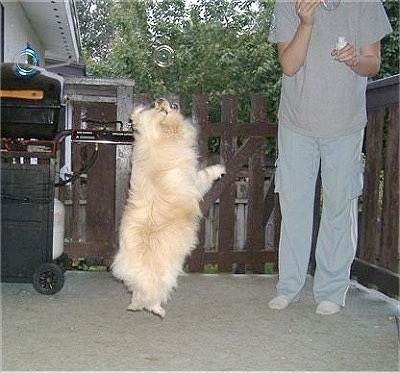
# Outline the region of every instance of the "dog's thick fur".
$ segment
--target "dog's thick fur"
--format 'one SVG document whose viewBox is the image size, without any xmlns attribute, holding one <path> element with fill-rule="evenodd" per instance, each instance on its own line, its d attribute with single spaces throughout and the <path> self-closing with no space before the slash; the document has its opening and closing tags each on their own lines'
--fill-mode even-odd
<svg viewBox="0 0 400 373">
<path fill-rule="evenodd" d="M 112 264 L 112 274 L 122 281 L 133 295 L 129 310 L 148 310 L 161 317 L 166 314 L 161 305 L 166 303 L 172 290 L 177 286 L 177 277 L 181 272 L 185 258 L 196 245 L 199 220 L 201 216 L 199 202 L 215 180 L 225 172 L 225 167 L 219 164 L 198 170 L 197 132 L 193 125 L 184 119 L 178 111 L 172 110 L 167 100 L 159 99 L 153 109 L 138 108 L 134 111 L 131 118 L 134 126 L 135 136 L 132 158 L 132 169 L 129 194 L 120 225 L 119 250 Z"/>
</svg>

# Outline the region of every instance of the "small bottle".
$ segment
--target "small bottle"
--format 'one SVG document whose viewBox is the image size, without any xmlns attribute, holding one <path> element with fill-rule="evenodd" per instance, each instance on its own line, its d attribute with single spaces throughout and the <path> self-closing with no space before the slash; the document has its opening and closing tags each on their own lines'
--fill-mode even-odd
<svg viewBox="0 0 400 373">
<path fill-rule="evenodd" d="M 339 36 L 337 40 L 336 46 L 336 50 L 338 51 L 345 47 L 346 46 L 348 42 L 346 41 L 345 37 L 341 36 Z"/>
</svg>

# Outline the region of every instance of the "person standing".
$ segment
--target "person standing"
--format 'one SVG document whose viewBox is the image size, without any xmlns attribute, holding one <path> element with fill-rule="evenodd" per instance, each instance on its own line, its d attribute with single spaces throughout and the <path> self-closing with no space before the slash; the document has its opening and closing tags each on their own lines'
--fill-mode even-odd
<svg viewBox="0 0 400 373">
<path fill-rule="evenodd" d="M 278 57 L 282 73 L 282 85 L 278 116 L 278 154 L 275 190 L 279 195 L 282 218 L 279 252 L 279 277 L 276 296 L 267 304 L 271 309 L 282 310 L 300 298 L 306 278 L 311 249 L 315 184 L 320 167 L 323 193 L 322 211 L 316 249 L 316 268 L 313 287 L 314 297 L 318 305 L 316 309 L 317 314 L 330 315 L 339 312 L 345 305 L 346 294 L 350 283 L 350 269 L 356 253 L 358 198 L 362 192 L 362 181 L 363 167 L 361 155 L 364 131 L 367 122 L 365 94 L 368 77 L 374 76 L 380 69 L 380 40 L 392 31 L 389 21 L 382 4 L 379 0 L 342 0 L 337 8 L 329 11 L 323 8 L 329 0 L 277 0 L 274 12 L 276 23 L 269 36 L 269 40 L 277 43 Z"/>
</svg>

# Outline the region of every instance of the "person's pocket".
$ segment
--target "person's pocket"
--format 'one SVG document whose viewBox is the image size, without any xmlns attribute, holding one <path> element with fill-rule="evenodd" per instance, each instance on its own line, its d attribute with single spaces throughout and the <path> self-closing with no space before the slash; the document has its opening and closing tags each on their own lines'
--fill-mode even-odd
<svg viewBox="0 0 400 373">
<path fill-rule="evenodd" d="M 280 179 L 281 181 L 280 172 L 279 161 L 279 157 L 278 157 L 275 162 L 275 171 L 274 180 L 275 186 L 274 191 L 275 193 L 279 193 L 280 191 Z"/>
<path fill-rule="evenodd" d="M 364 166 L 362 161 L 359 161 L 358 163 L 354 165 L 354 167 L 351 171 L 349 187 L 348 192 L 348 198 L 350 199 L 354 199 L 358 197 L 362 194 L 363 190 L 363 182 L 364 170 Z"/>
</svg>

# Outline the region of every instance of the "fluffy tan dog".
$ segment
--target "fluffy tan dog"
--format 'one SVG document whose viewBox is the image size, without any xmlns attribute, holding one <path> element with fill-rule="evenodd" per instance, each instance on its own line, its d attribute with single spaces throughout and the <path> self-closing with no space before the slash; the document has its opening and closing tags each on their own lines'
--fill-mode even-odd
<svg viewBox="0 0 400 373">
<path fill-rule="evenodd" d="M 165 317 L 165 311 L 161 306 L 167 302 L 171 292 L 177 285 L 177 277 L 181 272 L 185 258 L 196 245 L 199 221 L 201 216 L 199 202 L 214 181 L 225 172 L 225 167 L 219 164 L 198 170 L 197 132 L 193 125 L 184 119 L 178 111 L 172 109 L 166 100 L 160 98 L 153 109 L 137 108 L 131 117 L 134 126 L 135 136 L 132 158 L 132 169 L 129 194 L 120 225 L 119 250 L 112 264 L 112 274 L 122 281 L 133 295 L 129 310 L 148 310 L 161 317 Z"/>
</svg>

